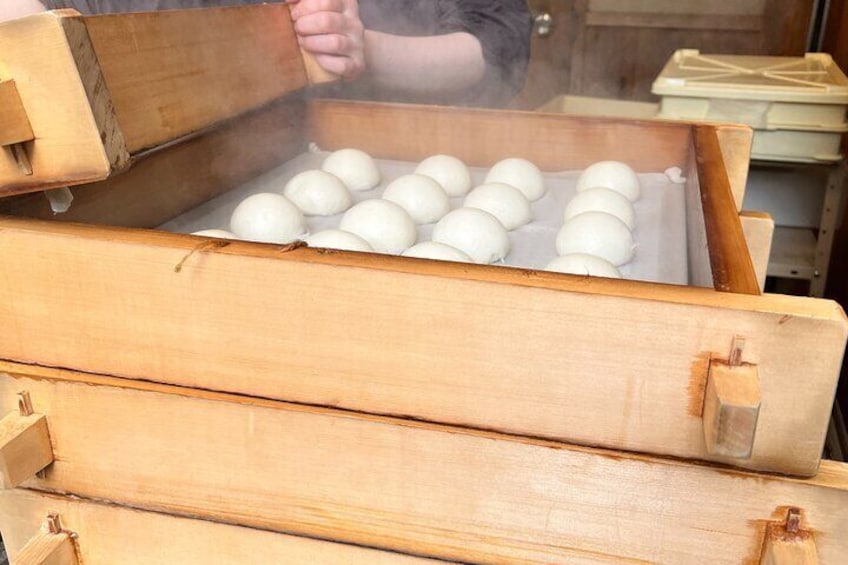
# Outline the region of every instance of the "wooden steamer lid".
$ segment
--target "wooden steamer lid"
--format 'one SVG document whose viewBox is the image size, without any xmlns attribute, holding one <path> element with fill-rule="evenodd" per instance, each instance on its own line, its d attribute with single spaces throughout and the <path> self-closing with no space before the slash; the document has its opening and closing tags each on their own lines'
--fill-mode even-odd
<svg viewBox="0 0 848 565">
<path fill-rule="evenodd" d="M 291 92 L 313 84 L 334 80 L 298 47 L 287 5 L 274 4 L 236 7 L 92 16 L 82 16 L 72 9 L 48 12 L 0 24 L 0 197 L 103 180 L 129 166 L 135 155 L 203 130 L 267 104 Z"/>
</svg>

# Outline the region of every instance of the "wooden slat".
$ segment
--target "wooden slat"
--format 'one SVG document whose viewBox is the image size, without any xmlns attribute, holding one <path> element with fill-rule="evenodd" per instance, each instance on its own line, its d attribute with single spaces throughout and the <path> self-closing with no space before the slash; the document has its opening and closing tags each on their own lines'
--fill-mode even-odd
<svg viewBox="0 0 848 565">
<path fill-rule="evenodd" d="M 694 126 L 695 153 L 700 184 L 700 189 L 707 235 L 713 279 L 716 290 L 755 295 L 760 294 L 760 289 L 747 247 L 730 186 L 724 167 L 721 149 L 714 129 L 706 126 Z"/>
<path fill-rule="evenodd" d="M 835 303 L 794 297 L 739 295 L 689 288 L 353 253 L 336 253 L 236 242 L 212 249 L 206 239 L 157 232 L 111 229 L 3 218 L 0 222 L 0 255 L 17 268 L 2 270 L 0 296 L 15 296 L 0 304 L 0 327 L 9 328 L 0 344 L 0 358 L 377 413 L 392 414 L 615 448 L 707 459 L 700 412 L 710 353 L 724 354 L 733 336 L 743 332 L 747 339 L 746 360 L 761 367 L 763 401 L 757 443 L 747 467 L 801 474 L 816 472 L 846 338 L 846 317 Z"/>
<path fill-rule="evenodd" d="M 73 187 L 74 201 L 67 212 L 55 216 L 44 194 L 32 194 L 0 199 L 0 214 L 47 219 L 136 227 L 153 228 L 228 190 L 235 188 L 306 150 L 306 143 L 301 128 L 303 105 L 298 100 L 284 99 L 279 102 L 230 122 L 221 127 L 162 151 L 157 151 L 141 159 L 127 172 L 99 183 Z"/>
<path fill-rule="evenodd" d="M 33 140 L 33 133 L 14 81 L 10 80 L 0 81 L 0 146 L 5 146 L 26 141 Z"/>
<path fill-rule="evenodd" d="M 131 153 L 169 141 L 250 110 L 307 85 L 308 81 L 287 6 L 282 4 L 255 6 L 94 16 L 83 18 L 113 100 L 118 120 Z"/>
<path fill-rule="evenodd" d="M 99 57 L 96 53 L 86 27 L 73 10 L 57 12 L 63 16 L 60 21 L 75 61 L 78 73 L 88 99 L 92 116 L 99 129 L 101 144 L 111 167 L 110 174 L 122 171 L 130 165 L 127 142 L 118 122 L 110 91 L 101 71 Z"/>
<path fill-rule="evenodd" d="M 712 288 L 714 284 L 704 214 L 704 209 L 701 197 L 701 178 L 699 177 L 694 144 L 690 144 L 691 149 L 686 166 L 684 190 L 686 212 L 686 236 L 688 271 L 688 285 Z"/>
<path fill-rule="evenodd" d="M 819 477 L 805 481 L 771 477 L 499 435 L 414 422 L 373 417 L 236 396 L 36 368 L 3 366 L 4 372 L 27 371 L 34 377 L 0 376 L 0 399 L 25 386 L 38 406 L 47 406 L 58 457 L 44 480 L 36 479 L 29 486 L 115 501 L 137 507 L 471 563 L 730 563 L 757 562 L 766 526 L 790 506 L 802 509 L 809 528 L 817 533 L 819 555 L 824 563 L 839 563 L 848 548 L 848 467 L 826 463 Z"/>
<path fill-rule="evenodd" d="M 718 124 L 713 124 L 717 135 L 725 170 L 728 177 L 737 211 L 742 210 L 750 163 L 753 138 L 753 130 L 747 126 L 741 126 Z"/>
<path fill-rule="evenodd" d="M 65 527 L 77 535 L 76 542 L 82 563 L 86 565 L 141 565 L 210 564 L 247 565 L 281 563 L 291 565 L 437 565 L 440 561 L 276 533 L 255 529 L 185 518 L 23 490 L 0 492 L 0 527 L 7 550 L 14 564 L 20 549 L 29 537 L 37 535 L 40 520 L 49 512 L 59 512 Z"/>
<path fill-rule="evenodd" d="M 698 30 L 711 30 L 749 32 L 760 32 L 763 27 L 763 15 L 724 15 L 702 14 L 650 13 L 589 12 L 586 16 L 586 25 L 590 27 L 623 27 Z"/>
<path fill-rule="evenodd" d="M 310 105 L 310 138 L 327 150 L 355 147 L 384 158 L 417 161 L 439 152 L 457 156 L 472 166 L 490 166 L 505 157 L 525 157 L 547 171 L 582 169 L 597 161 L 613 159 L 626 162 L 641 172 L 658 172 L 685 162 L 690 138 L 690 128 L 686 124 L 579 117 L 543 113 L 418 106 L 395 104 L 371 104 L 359 102 L 315 101 Z"/>
<path fill-rule="evenodd" d="M 739 216 L 748 249 L 761 290 L 764 290 L 775 227 L 774 219 L 768 214 L 752 211 L 742 211 Z"/>
<path fill-rule="evenodd" d="M 0 24 L 0 79 L 15 81 L 21 100 L 37 142 L 27 142 L 23 147 L 32 169 L 32 174 L 24 173 L 10 147 L 0 147 L 0 197 L 72 184 L 91 182 L 106 178 L 114 168 L 119 168 L 126 163 L 127 152 L 115 123 L 108 95 L 103 86 L 102 77 L 84 31 L 65 20 L 76 12 L 61 11 L 41 14 Z"/>
</svg>

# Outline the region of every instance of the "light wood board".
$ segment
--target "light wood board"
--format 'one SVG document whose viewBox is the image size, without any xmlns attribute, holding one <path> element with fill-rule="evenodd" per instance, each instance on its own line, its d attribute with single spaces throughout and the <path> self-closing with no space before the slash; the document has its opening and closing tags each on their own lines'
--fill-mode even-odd
<svg viewBox="0 0 848 565">
<path fill-rule="evenodd" d="M 0 147 L 0 196 L 100 180 L 107 177 L 115 164 L 125 163 L 126 153 L 121 138 L 115 135 L 114 118 L 106 96 L 95 88 L 102 83 L 98 68 L 93 64 L 96 60 L 87 43 L 85 34 L 66 32 L 65 21 L 70 12 L 60 11 L 40 14 L 0 24 L 0 80 L 14 80 L 34 135 L 38 142 L 25 142 L 24 147 L 34 174 L 28 175 L 21 171 L 10 147 Z M 104 146 L 104 139 L 111 142 Z"/>
<path fill-rule="evenodd" d="M 3 371 L 25 371 L 34 377 L 0 376 L 0 398 L 11 399 L 18 390 L 29 390 L 34 408 L 48 414 L 56 458 L 43 479 L 33 479 L 28 486 L 119 502 L 137 507 L 471 563 L 757 563 L 767 523 L 784 518 L 788 505 L 802 508 L 804 529 L 815 531 L 821 563 L 838 565 L 848 550 L 848 467 L 827 462 L 818 477 L 804 481 L 744 473 L 482 432 L 291 405 L 258 399 L 5 364 Z"/>
<path fill-rule="evenodd" d="M 502 158 L 521 157 L 531 160 L 544 171 L 577 170 L 601 160 L 619 160 L 627 163 L 639 172 L 658 172 L 685 163 L 691 137 L 689 124 L 668 122 L 630 121 L 527 112 L 437 107 L 314 100 L 309 107 L 309 137 L 325 150 L 355 147 L 383 158 L 417 161 L 438 153 L 453 154 L 471 166 L 489 167 Z"/>
<path fill-rule="evenodd" d="M 47 219 L 66 222 L 80 222 L 135 227 L 154 228 L 220 194 L 236 187 L 306 150 L 306 142 L 301 134 L 303 102 L 295 99 L 285 99 L 162 151 L 156 151 L 137 161 L 129 171 L 98 183 L 71 187 L 74 199 L 69 211 L 55 215 L 46 197 L 41 192 L 0 199 L 0 214 Z"/>
<path fill-rule="evenodd" d="M 775 228 L 775 222 L 769 214 L 752 211 L 742 211 L 739 216 L 748 249 L 757 277 L 760 288 L 764 289 Z"/>
<path fill-rule="evenodd" d="M 95 50 L 130 153 L 161 144 L 256 108 L 292 91 L 307 86 L 308 80 L 292 25 L 288 6 L 281 4 L 254 6 L 93 16 L 83 18 Z"/>
<path fill-rule="evenodd" d="M 846 339 L 846 316 L 834 302 L 786 296 L 745 296 L 700 289 L 354 253 L 333 253 L 243 242 L 212 243 L 207 239 L 141 230 L 123 230 L 5 218 L 0 221 L 0 255 L 16 268 L 0 270 L 0 295 L 14 297 L 0 304 L 0 327 L 6 328 L 0 358 L 383 414 L 395 414 L 460 425 L 689 458 L 709 458 L 704 447 L 701 413 L 708 358 L 726 355 L 734 335 L 747 338 L 744 361 L 760 366 L 763 404 L 753 457 L 740 466 L 801 474 L 816 472 Z"/>
<path fill-rule="evenodd" d="M 18 93 L 14 80 L 0 81 L 0 147 L 28 141 L 33 139 L 33 133 Z"/>
<path fill-rule="evenodd" d="M 713 288 L 714 284 L 704 213 L 704 209 L 701 196 L 701 180 L 698 174 L 696 157 L 693 143 L 688 159 L 685 175 L 686 181 L 684 185 L 686 211 L 686 236 L 688 271 L 690 285 L 708 288 Z"/>
<path fill-rule="evenodd" d="M 0 527 L 6 547 L 14 563 L 17 553 L 29 539 L 38 534 L 40 525 L 48 513 L 59 513 L 63 528 L 76 534 L 75 545 L 84 565 L 203 565 L 218 564 L 247 565 L 281 563 L 288 565 L 433 565 L 445 562 L 260 530 L 125 508 L 119 506 L 19 489 L 0 492 Z"/>
<path fill-rule="evenodd" d="M 713 128 L 706 126 L 694 126 L 694 147 L 698 173 L 701 199 L 709 252 L 713 283 L 716 290 L 755 295 L 760 294 L 760 288 L 748 250 L 725 168 L 718 137 Z"/>
<path fill-rule="evenodd" d="M 721 150 L 725 170 L 729 179 L 737 212 L 742 209 L 746 187 L 750 164 L 751 149 L 753 141 L 753 129 L 747 126 L 742 126 L 722 124 L 710 124 L 714 126 Z"/>
</svg>

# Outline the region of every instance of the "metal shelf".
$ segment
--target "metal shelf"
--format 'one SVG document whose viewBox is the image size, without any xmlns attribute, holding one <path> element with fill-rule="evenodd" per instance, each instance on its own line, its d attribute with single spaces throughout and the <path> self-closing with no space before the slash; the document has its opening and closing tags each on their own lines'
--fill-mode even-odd
<svg viewBox="0 0 848 565">
<path fill-rule="evenodd" d="M 803 228 L 776 227 L 774 233 L 767 275 L 775 277 L 812 280 L 818 276 L 815 265 L 817 241 L 814 230 Z"/>
</svg>

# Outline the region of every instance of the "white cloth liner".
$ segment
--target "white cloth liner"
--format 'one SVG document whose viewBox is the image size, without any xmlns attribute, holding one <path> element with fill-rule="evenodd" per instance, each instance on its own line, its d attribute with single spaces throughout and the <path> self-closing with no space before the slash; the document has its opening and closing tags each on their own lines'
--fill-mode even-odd
<svg viewBox="0 0 848 565">
<path fill-rule="evenodd" d="M 664 173 L 639 174 L 642 185 L 642 197 L 635 203 L 636 225 L 633 233 L 638 247 L 634 260 L 620 268 L 623 278 L 683 285 L 688 283 L 685 193 L 679 177 L 675 183 Z M 532 204 L 534 221 L 510 233 L 511 251 L 503 265 L 541 270 L 556 256 L 555 241 L 556 235 L 563 222 L 562 217 L 566 205 L 576 193 L 576 182 L 581 171 L 545 173 L 547 192 L 545 196 Z M 274 192 L 282 194 L 286 182 L 299 172 L 319 167 L 328 153 L 318 151 L 302 154 L 272 170 L 163 224 L 160 229 L 174 232 L 187 233 L 208 229 L 229 229 L 229 219 L 237 204 L 246 197 L 261 192 Z M 376 160 L 384 179 L 380 186 L 370 191 L 352 193 L 356 202 L 372 198 L 379 198 L 385 186 L 399 176 L 413 172 L 417 163 L 386 160 Z M 306 217 L 311 232 L 337 227 L 341 218 L 341 214 L 330 217 Z M 483 182 L 487 169 L 471 168 L 474 186 Z M 429 241 L 433 224 L 418 227 L 419 241 Z M 464 197 L 451 198 L 452 209 L 461 207 Z"/>
</svg>

